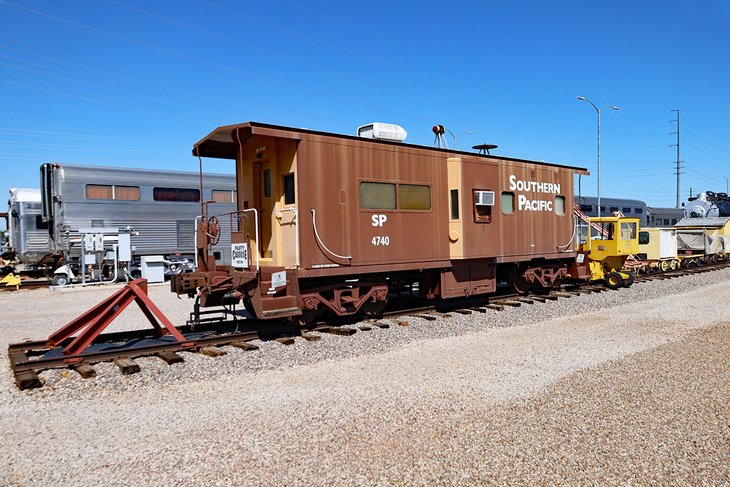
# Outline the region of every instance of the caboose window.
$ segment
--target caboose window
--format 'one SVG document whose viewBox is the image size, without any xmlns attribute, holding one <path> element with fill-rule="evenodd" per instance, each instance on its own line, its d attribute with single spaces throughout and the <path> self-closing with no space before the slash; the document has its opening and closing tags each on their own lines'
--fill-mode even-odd
<svg viewBox="0 0 730 487">
<path fill-rule="evenodd" d="M 639 231 L 639 243 L 640 245 L 644 245 L 649 244 L 650 240 L 650 236 L 649 232 L 645 231 L 641 231 L 640 233 Z"/>
<path fill-rule="evenodd" d="M 360 208 L 365 209 L 396 209 L 396 185 L 391 183 L 360 182 Z"/>
<path fill-rule="evenodd" d="M 410 210 L 431 210 L 431 188 L 425 185 L 399 184 L 399 190 L 400 200 L 399 209 Z"/>
<path fill-rule="evenodd" d="M 514 214 L 514 198 L 515 194 L 512 192 L 502 192 L 501 197 L 501 210 L 502 214 Z"/>
<path fill-rule="evenodd" d="M 155 187 L 153 190 L 153 199 L 156 201 L 168 201 L 191 202 L 200 202 L 200 193 L 198 189 L 165 188 Z"/>
<path fill-rule="evenodd" d="M 450 190 L 451 218 L 453 220 L 459 220 L 459 190 L 457 189 Z"/>
<path fill-rule="evenodd" d="M 491 223 L 492 219 L 492 207 L 494 204 L 494 192 L 486 190 L 477 190 L 473 190 L 474 212 L 474 221 L 480 223 Z"/>
<path fill-rule="evenodd" d="M 565 197 L 563 196 L 556 196 L 555 199 L 555 211 L 556 215 L 564 215 L 565 213 Z"/>
<path fill-rule="evenodd" d="M 294 174 L 287 174 L 283 176 L 284 198 L 284 204 L 294 204 L 296 200 L 295 199 L 295 185 Z"/>
</svg>

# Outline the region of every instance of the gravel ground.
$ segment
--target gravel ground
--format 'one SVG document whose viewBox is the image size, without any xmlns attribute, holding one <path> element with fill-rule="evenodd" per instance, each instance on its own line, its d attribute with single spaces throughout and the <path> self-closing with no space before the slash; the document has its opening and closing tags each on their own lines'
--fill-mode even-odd
<svg viewBox="0 0 730 487">
<path fill-rule="evenodd" d="M 638 284 L 631 288 L 469 316 L 456 315 L 433 322 L 410 318 L 409 324 L 344 337 L 324 335 L 319 343 L 298 340 L 293 347 L 261 341 L 261 351 L 245 352 L 228 347 L 229 355 L 214 358 L 185 353 L 186 364 L 168 366 L 158 359 L 139 359 L 142 373 L 122 377 L 113 364 L 99 364 L 96 379 L 84 380 L 71 371 L 48 371 L 41 374 L 47 385 L 38 390 L 18 392 L 7 365 L 0 371 L 0 485 L 179 484 L 434 484 L 533 483 L 730 484 L 730 384 L 727 379 L 730 343 L 729 269 L 677 279 Z M 108 289 L 42 290 L 0 294 L 2 360 L 7 364 L 6 345 L 24 338 L 41 339 L 108 295 Z M 191 300 L 178 300 L 166 287 L 152 287 L 149 294 L 174 323 L 182 324 L 191 308 Z M 147 326 L 140 312 L 132 309 L 121 314 L 116 329 Z"/>
</svg>

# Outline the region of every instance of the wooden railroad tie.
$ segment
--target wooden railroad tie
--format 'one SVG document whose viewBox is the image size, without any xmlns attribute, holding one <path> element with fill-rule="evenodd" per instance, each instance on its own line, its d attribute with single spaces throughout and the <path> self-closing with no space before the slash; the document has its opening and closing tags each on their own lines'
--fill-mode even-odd
<svg viewBox="0 0 730 487">
<path fill-rule="evenodd" d="M 547 295 L 541 296 L 547 300 L 554 301 L 555 301 L 559 299 L 558 296 L 553 295 L 555 294 L 549 294 L 551 295 Z"/>
<path fill-rule="evenodd" d="M 215 357 L 222 356 L 227 354 L 227 352 L 216 347 L 203 347 L 198 350 L 199 353 L 211 357 Z"/>
<path fill-rule="evenodd" d="M 434 321 L 438 319 L 438 317 L 434 315 L 430 314 L 414 314 L 413 317 L 420 318 L 424 319 L 428 321 Z"/>
<path fill-rule="evenodd" d="M 310 334 L 306 333 L 301 333 L 301 337 L 307 341 L 312 342 L 320 341 L 321 339 L 321 335 Z"/>
<path fill-rule="evenodd" d="M 273 340 L 283 345 L 292 345 L 295 343 L 295 339 L 291 337 L 278 337 Z"/>
<path fill-rule="evenodd" d="M 504 306 L 500 304 L 490 304 L 492 303 L 485 305 L 485 308 L 498 311 L 502 311 L 504 310 Z"/>
<path fill-rule="evenodd" d="M 328 327 L 330 328 L 325 328 L 319 331 L 336 335 L 345 336 L 350 336 L 356 333 L 357 331 L 356 329 L 352 328 L 332 327 Z"/>
<path fill-rule="evenodd" d="M 118 366 L 123 376 L 124 375 L 128 375 L 135 374 L 140 372 L 140 367 L 135 361 L 130 358 L 120 358 L 114 359 L 114 363 Z"/>
<path fill-rule="evenodd" d="M 472 314 L 472 310 L 468 309 L 457 309 L 452 312 L 463 315 L 468 315 Z"/>
<path fill-rule="evenodd" d="M 496 304 L 506 306 L 516 307 L 520 307 L 521 303 L 517 301 L 507 300 L 501 300 L 496 303 Z"/>
<path fill-rule="evenodd" d="M 375 326 L 382 329 L 386 329 L 390 327 L 390 324 L 383 321 L 377 321 L 372 324 Z"/>
<path fill-rule="evenodd" d="M 563 292 L 556 292 L 558 291 L 551 293 L 553 296 L 566 298 L 570 298 L 574 296 L 574 295 L 569 293 Z"/>
<path fill-rule="evenodd" d="M 156 355 L 164 361 L 169 365 L 172 365 L 178 363 L 184 363 L 184 358 L 180 355 L 174 352 L 167 351 L 165 352 L 161 352 Z"/>
<path fill-rule="evenodd" d="M 33 388 L 41 387 L 42 383 L 36 372 L 32 371 L 32 370 L 20 372 L 15 372 L 15 368 L 13 366 L 13 370 L 15 373 L 15 378 L 17 386 L 22 390 Z M 19 362 L 27 362 L 28 358 L 24 351 L 15 351 L 8 354 L 12 365 Z"/>
<path fill-rule="evenodd" d="M 232 342 L 228 345 L 238 348 L 242 350 L 247 351 L 259 350 L 259 347 L 257 345 L 251 344 L 247 342 L 242 340 Z"/>
<path fill-rule="evenodd" d="M 530 304 L 534 304 L 535 299 L 524 297 L 519 297 L 515 300 L 518 301 L 522 303 Z"/>
<path fill-rule="evenodd" d="M 72 367 L 83 379 L 92 378 L 96 376 L 96 371 L 91 365 L 83 363 Z"/>
<path fill-rule="evenodd" d="M 481 313 L 486 313 L 486 308 L 482 307 L 472 307 L 474 308 L 469 308 L 473 311 Z"/>
<path fill-rule="evenodd" d="M 410 323 L 407 321 L 402 320 L 397 322 L 398 325 L 404 327 L 410 326 Z"/>
<path fill-rule="evenodd" d="M 547 300 L 543 297 L 539 296 L 533 296 L 529 299 L 531 299 L 534 301 L 540 302 L 541 303 L 545 303 L 546 301 Z"/>
<path fill-rule="evenodd" d="M 372 327 L 371 326 L 361 325 L 357 327 L 360 329 L 358 330 L 365 331 L 371 331 L 372 329 Z"/>
</svg>

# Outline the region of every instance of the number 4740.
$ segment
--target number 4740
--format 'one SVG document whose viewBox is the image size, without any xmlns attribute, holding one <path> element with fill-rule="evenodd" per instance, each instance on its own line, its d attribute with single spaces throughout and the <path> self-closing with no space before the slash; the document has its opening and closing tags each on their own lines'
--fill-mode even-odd
<svg viewBox="0 0 730 487">
<path fill-rule="evenodd" d="M 388 246 L 389 244 L 389 236 L 374 236 L 371 242 L 373 246 Z"/>
</svg>

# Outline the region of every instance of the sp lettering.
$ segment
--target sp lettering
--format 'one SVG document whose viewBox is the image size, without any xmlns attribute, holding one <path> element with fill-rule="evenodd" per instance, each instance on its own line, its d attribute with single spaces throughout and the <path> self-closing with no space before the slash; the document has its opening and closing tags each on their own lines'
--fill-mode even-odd
<svg viewBox="0 0 730 487">
<path fill-rule="evenodd" d="M 385 222 L 387 221 L 387 215 L 383 214 L 373 214 L 371 218 L 371 222 L 373 227 L 383 227 Z"/>
</svg>

